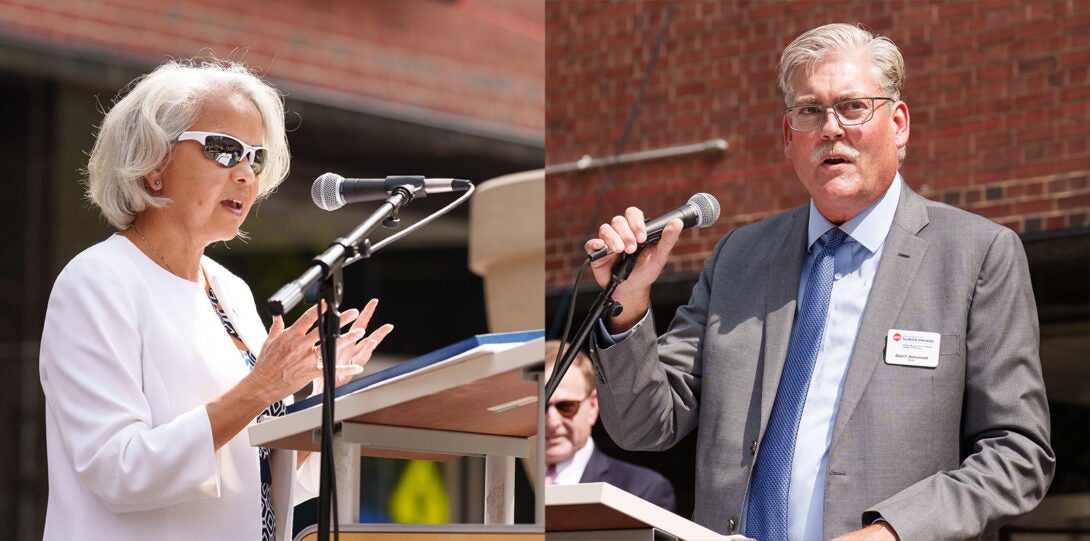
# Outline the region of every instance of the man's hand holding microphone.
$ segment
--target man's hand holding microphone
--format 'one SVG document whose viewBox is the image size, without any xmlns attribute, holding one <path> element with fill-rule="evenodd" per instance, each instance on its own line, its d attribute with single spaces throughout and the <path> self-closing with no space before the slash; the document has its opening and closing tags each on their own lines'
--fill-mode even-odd
<svg viewBox="0 0 1090 541">
<path fill-rule="evenodd" d="M 618 286 L 611 297 L 624 308 L 620 314 L 605 321 L 608 330 L 615 334 L 627 331 L 645 316 L 649 308 L 651 285 L 658 279 L 683 229 L 693 226 L 708 227 L 718 220 L 720 208 L 717 200 L 709 194 L 697 193 L 686 204 L 655 219 L 645 221 L 643 211 L 636 207 L 628 207 L 623 215 L 618 215 L 599 227 L 598 237 L 587 241 L 584 247 L 592 262 L 591 267 L 596 281 L 603 289 L 610 284 L 613 267 L 622 254 L 638 254 L 636 264 L 626 280 Z"/>
</svg>

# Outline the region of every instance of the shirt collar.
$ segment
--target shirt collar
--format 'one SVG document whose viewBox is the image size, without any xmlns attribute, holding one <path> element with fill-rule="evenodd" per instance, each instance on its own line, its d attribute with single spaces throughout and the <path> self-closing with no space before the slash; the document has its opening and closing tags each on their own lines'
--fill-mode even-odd
<svg viewBox="0 0 1090 541">
<path fill-rule="evenodd" d="M 566 481 L 573 484 L 579 482 L 594 450 L 595 446 L 592 438 L 588 437 L 585 445 L 570 458 L 556 464 L 557 478 L 558 485 L 562 481 Z M 573 472 L 579 475 L 572 480 L 566 479 L 572 476 Z M 569 469 L 574 470 L 565 475 L 562 474 Z"/>
<path fill-rule="evenodd" d="M 890 229 L 902 189 L 903 180 L 898 171 L 890 186 L 880 199 L 866 209 L 839 226 L 846 234 L 873 254 L 880 248 Z M 808 227 L 808 251 L 812 250 L 816 241 L 830 229 L 837 226 L 829 221 L 819 212 L 811 198 Z"/>
</svg>

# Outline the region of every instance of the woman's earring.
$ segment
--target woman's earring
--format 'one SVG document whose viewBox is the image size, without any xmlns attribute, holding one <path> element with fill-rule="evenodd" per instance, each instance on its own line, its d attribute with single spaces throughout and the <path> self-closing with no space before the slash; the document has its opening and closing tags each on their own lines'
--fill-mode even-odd
<svg viewBox="0 0 1090 541">
<path fill-rule="evenodd" d="M 154 185 L 157 187 L 159 187 L 161 185 L 161 181 L 157 179 L 154 181 Z"/>
</svg>

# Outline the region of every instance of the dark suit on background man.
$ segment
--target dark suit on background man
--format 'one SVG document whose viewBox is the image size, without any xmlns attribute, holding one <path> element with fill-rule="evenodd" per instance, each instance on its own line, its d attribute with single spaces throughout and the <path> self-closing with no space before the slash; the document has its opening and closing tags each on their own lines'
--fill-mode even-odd
<svg viewBox="0 0 1090 541">
<path fill-rule="evenodd" d="M 676 507 L 674 490 L 671 484 L 664 476 L 653 470 L 610 457 L 596 447 L 585 468 L 580 483 L 605 482 L 668 510 L 674 511 Z"/>
</svg>

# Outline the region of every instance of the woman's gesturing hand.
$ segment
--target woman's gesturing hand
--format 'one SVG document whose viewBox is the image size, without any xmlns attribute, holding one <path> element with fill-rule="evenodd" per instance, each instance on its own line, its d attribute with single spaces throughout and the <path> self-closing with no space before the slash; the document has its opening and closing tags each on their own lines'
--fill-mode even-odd
<svg viewBox="0 0 1090 541">
<path fill-rule="evenodd" d="M 355 375 L 361 373 L 377 347 L 382 341 L 394 328 L 392 324 L 383 324 L 368 335 L 366 329 L 373 315 L 378 304 L 378 299 L 371 299 L 365 306 L 362 312 L 355 309 L 348 310 L 340 315 L 340 322 L 341 326 L 352 323 L 351 327 L 337 340 L 336 373 L 336 385 L 341 385 L 347 382 Z M 314 381 L 315 393 L 322 388 L 322 378 L 320 374 Z M 316 344 L 314 351 L 316 358 L 321 359 L 320 350 Z"/>
<path fill-rule="evenodd" d="M 320 352 L 317 347 L 319 333 L 315 323 L 318 317 L 317 306 L 310 308 L 289 327 L 285 328 L 282 317 L 275 317 L 267 339 L 251 375 L 261 383 L 269 403 L 279 400 L 303 387 L 308 382 L 314 381 L 319 390 L 322 374 Z M 371 299 L 362 311 L 351 309 L 340 314 L 340 327 L 352 323 L 351 327 L 337 339 L 337 385 L 347 382 L 354 375 L 360 373 L 376 347 L 393 329 L 392 325 L 384 324 L 367 336 L 366 329 L 378 304 L 377 299 Z"/>
</svg>

